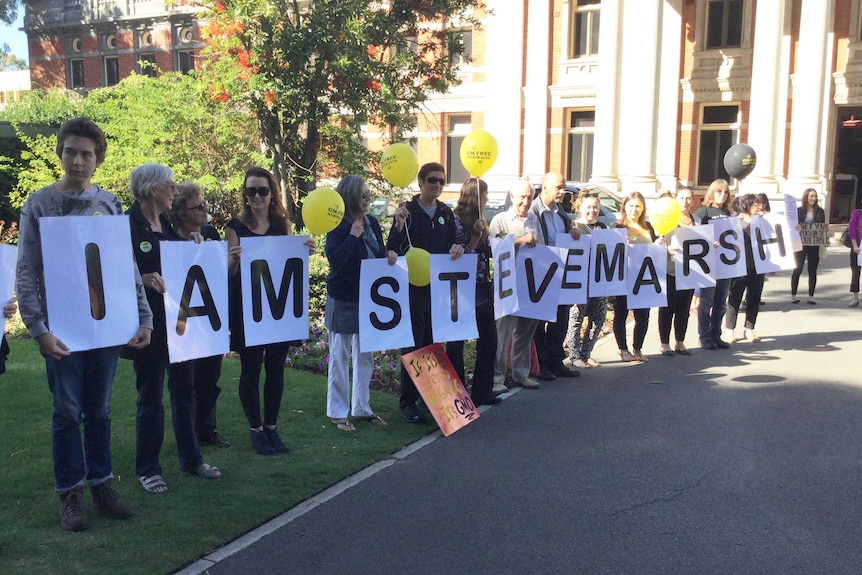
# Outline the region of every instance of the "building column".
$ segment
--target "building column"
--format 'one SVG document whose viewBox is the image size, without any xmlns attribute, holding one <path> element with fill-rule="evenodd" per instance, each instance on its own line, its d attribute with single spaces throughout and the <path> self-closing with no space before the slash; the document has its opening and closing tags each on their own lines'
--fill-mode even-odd
<svg viewBox="0 0 862 575">
<path fill-rule="evenodd" d="M 757 7 L 753 47 L 748 143 L 756 151 L 757 159 L 755 169 L 740 188 L 746 192 L 765 192 L 772 198 L 777 192 L 776 166 L 783 165 L 783 147 L 777 139 L 785 133 L 785 116 L 780 113 L 787 109 L 780 101 L 780 84 L 785 72 L 782 65 L 782 44 L 785 25 L 785 0 L 758 3 Z"/>
<path fill-rule="evenodd" d="M 617 170 L 618 164 L 619 125 L 618 118 L 620 106 L 620 71 L 621 67 L 620 50 L 622 31 L 622 0 L 603 0 L 601 8 L 599 39 L 599 58 L 595 116 L 595 126 L 592 173 L 590 181 L 604 186 L 615 191 L 620 190 L 620 182 Z"/>
<path fill-rule="evenodd" d="M 795 70 L 792 79 L 792 111 L 788 182 L 786 192 L 800 197 L 803 190 L 812 186 L 821 193 L 823 186 L 823 174 L 821 170 L 825 100 L 830 79 L 827 75 L 827 43 L 832 29 L 831 14 L 834 0 L 803 0 L 801 9 L 800 28 Z"/>
<path fill-rule="evenodd" d="M 660 77 L 659 72 L 660 45 L 662 34 L 662 10 L 663 0 L 639 0 L 626 3 L 623 12 L 623 29 L 626 36 L 639 40 L 624 42 L 622 56 L 619 148 L 619 169 L 623 192 L 636 191 L 652 196 L 657 187 L 655 173 L 657 110 Z"/>
<path fill-rule="evenodd" d="M 543 176 L 548 167 L 549 97 L 550 74 L 548 65 L 527 65 L 523 94 L 524 98 L 524 122 L 523 131 L 524 135 L 523 170 L 524 175 L 535 177 Z M 529 24 L 526 49 L 526 62 L 543 63 L 551 61 L 550 42 L 551 16 L 547 1 L 534 0 L 528 2 L 527 17 Z M 509 69 L 513 68 L 510 63 Z"/>
<path fill-rule="evenodd" d="M 677 158 L 680 133 L 678 126 L 680 94 L 681 88 L 679 78 L 679 64 L 681 57 L 682 33 L 682 0 L 665 0 L 662 12 L 660 65 L 658 95 L 659 96 L 656 141 L 656 175 L 659 186 L 675 191 L 678 181 Z"/>
<path fill-rule="evenodd" d="M 506 189 L 521 175 L 522 147 L 521 125 L 522 103 L 522 69 L 524 53 L 525 16 L 523 2 L 494 2 L 493 7 L 494 15 L 487 18 L 485 55 L 486 83 L 486 92 L 484 120 L 484 129 L 494 136 L 498 144 L 498 158 L 490 172 L 484 178 L 492 189 Z"/>
</svg>

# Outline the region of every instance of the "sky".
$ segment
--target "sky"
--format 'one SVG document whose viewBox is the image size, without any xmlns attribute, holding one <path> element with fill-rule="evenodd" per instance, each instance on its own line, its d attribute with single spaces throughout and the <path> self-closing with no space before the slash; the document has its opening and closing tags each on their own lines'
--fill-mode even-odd
<svg viewBox="0 0 862 575">
<path fill-rule="evenodd" d="M 24 32 L 18 30 L 23 24 L 23 7 L 19 7 L 18 20 L 11 25 L 0 24 L 0 45 L 5 44 L 10 45 L 11 53 L 27 61 L 29 61 L 26 36 Z"/>
</svg>

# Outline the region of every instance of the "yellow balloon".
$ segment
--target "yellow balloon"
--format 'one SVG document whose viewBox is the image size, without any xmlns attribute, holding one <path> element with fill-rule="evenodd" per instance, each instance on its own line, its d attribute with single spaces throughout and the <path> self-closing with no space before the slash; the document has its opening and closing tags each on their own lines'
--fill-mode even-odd
<svg viewBox="0 0 862 575">
<path fill-rule="evenodd" d="M 388 182 L 397 187 L 406 187 L 413 181 L 417 174 L 418 170 L 418 160 L 415 151 L 407 145 L 402 143 L 393 143 L 384 151 L 381 157 L 381 169 L 384 177 Z"/>
<path fill-rule="evenodd" d="M 419 287 L 428 285 L 430 282 L 430 256 L 429 252 L 421 248 L 412 247 L 406 252 L 405 257 L 408 268 L 408 280 L 410 284 Z"/>
<path fill-rule="evenodd" d="M 344 201 L 338 192 L 330 188 L 320 188 L 308 193 L 302 205 L 302 217 L 306 228 L 313 234 L 324 234 L 336 228 L 343 218 L 344 214 Z"/>
<path fill-rule="evenodd" d="M 494 136 L 484 130 L 473 130 L 463 141 L 460 148 L 460 160 L 471 176 L 478 178 L 482 177 L 495 164 L 498 154 L 498 146 Z"/>
<path fill-rule="evenodd" d="M 662 197 L 655 201 L 650 211 L 649 221 L 656 233 L 662 236 L 670 232 L 678 225 L 681 215 L 681 210 L 679 205 L 675 199 L 671 197 Z"/>
</svg>

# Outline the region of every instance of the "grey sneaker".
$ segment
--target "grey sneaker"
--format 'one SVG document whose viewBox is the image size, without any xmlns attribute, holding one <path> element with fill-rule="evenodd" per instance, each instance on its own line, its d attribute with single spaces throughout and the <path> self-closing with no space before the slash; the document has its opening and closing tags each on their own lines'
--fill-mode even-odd
<svg viewBox="0 0 862 575">
<path fill-rule="evenodd" d="M 80 485 L 64 493 L 59 494 L 60 502 L 59 508 L 60 524 L 63 529 L 70 531 L 82 531 L 89 528 L 89 521 L 82 505 L 83 488 Z"/>
<path fill-rule="evenodd" d="M 539 382 L 531 377 L 526 377 L 520 381 L 513 381 L 514 386 L 522 387 L 526 389 L 536 389 L 540 387 Z"/>
<path fill-rule="evenodd" d="M 110 479 L 100 484 L 90 487 L 94 505 L 101 514 L 112 519 L 125 519 L 131 516 L 132 512 L 127 503 L 122 500 L 117 492 L 113 489 L 111 480 Z"/>
</svg>

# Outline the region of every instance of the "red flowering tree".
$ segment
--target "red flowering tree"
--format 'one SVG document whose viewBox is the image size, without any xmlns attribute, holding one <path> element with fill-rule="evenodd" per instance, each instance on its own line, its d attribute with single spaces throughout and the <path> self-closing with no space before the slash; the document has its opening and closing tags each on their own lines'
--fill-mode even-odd
<svg viewBox="0 0 862 575">
<path fill-rule="evenodd" d="M 282 187 L 293 221 L 297 221 L 296 205 L 307 192 L 313 189 L 320 172 L 320 158 L 330 159 L 343 172 L 363 173 L 369 165 L 369 156 L 361 142 L 361 125 L 375 125 L 397 139 L 404 130 L 412 127 L 413 116 L 431 94 L 444 92 L 457 81 L 457 69 L 450 65 L 450 55 L 464 49 L 450 30 L 477 26 L 485 8 L 482 0 L 395 0 L 371 2 L 367 0 L 218 0 L 206 2 L 211 17 L 204 33 L 208 44 L 204 52 L 203 74 L 213 100 L 232 101 L 249 108 L 256 115 L 262 146 Z"/>
</svg>

